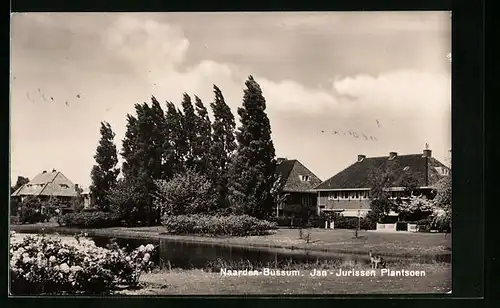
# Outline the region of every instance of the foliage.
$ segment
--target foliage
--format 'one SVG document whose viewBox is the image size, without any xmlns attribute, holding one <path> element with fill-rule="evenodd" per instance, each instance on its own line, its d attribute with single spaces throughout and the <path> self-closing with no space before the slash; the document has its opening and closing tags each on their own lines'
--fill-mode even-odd
<svg viewBox="0 0 500 308">
<path fill-rule="evenodd" d="M 435 198 L 433 199 L 433 203 L 435 210 L 433 224 L 435 225 L 442 226 L 443 230 L 446 225 L 447 229 L 451 229 L 452 217 L 452 180 L 451 175 L 445 177 L 436 183 L 434 187 L 437 192 Z"/>
<path fill-rule="evenodd" d="M 110 190 L 112 188 L 116 185 L 117 177 L 120 171 L 116 166 L 118 162 L 117 151 L 116 146 L 113 141 L 115 135 L 109 123 L 105 122 L 101 122 L 101 126 L 100 130 L 101 138 L 99 141 L 94 158 L 97 164 L 93 166 L 91 173 L 92 184 L 90 190 L 97 205 L 101 210 L 109 210 L 109 201 L 106 197 Z"/>
<path fill-rule="evenodd" d="M 26 236 L 19 241 L 15 241 L 11 233 L 10 259 L 11 292 L 17 295 L 22 294 L 29 295 L 62 293 L 91 294 L 106 293 L 114 289 L 119 285 L 137 286 L 141 272 L 151 270 L 153 264 L 150 257 L 156 247 L 152 245 L 142 246 L 128 254 L 121 248 L 108 249 L 95 246 L 94 242 L 87 239 L 77 238 L 76 243 L 69 244 L 63 243 L 59 240 L 42 236 Z"/>
<path fill-rule="evenodd" d="M 19 212 L 19 222 L 22 224 L 30 224 L 44 222 L 47 220 L 47 216 L 43 214 L 42 214 L 40 206 L 32 206 L 24 204 L 20 207 Z"/>
<path fill-rule="evenodd" d="M 218 209 L 229 208 L 228 198 L 229 168 L 230 157 L 236 149 L 236 145 L 234 132 L 235 128 L 235 120 L 230 108 L 225 102 L 223 95 L 220 89 L 214 85 L 214 93 L 215 97 L 214 102 L 210 104 L 213 114 L 212 133 L 211 137 L 210 152 L 209 176 L 213 182 L 218 194 Z"/>
<path fill-rule="evenodd" d="M 116 213 L 97 211 L 95 212 L 84 212 L 68 213 L 60 216 L 57 220 L 60 226 L 83 228 L 102 228 L 118 226 L 120 223 L 120 217 Z"/>
<path fill-rule="evenodd" d="M 12 188 L 11 186 L 11 194 L 17 190 L 18 189 L 25 184 L 29 183 L 29 178 L 21 176 L 18 176 L 16 183 Z"/>
<path fill-rule="evenodd" d="M 396 210 L 399 214 L 401 219 L 407 221 L 412 221 L 422 219 L 432 214 L 435 208 L 433 202 L 429 200 L 424 196 L 416 196 L 412 195 L 408 200 L 404 200 L 397 203 L 397 207 Z"/>
<path fill-rule="evenodd" d="M 188 151 L 185 134 L 183 127 L 183 115 L 175 106 L 172 102 L 167 102 L 167 109 L 165 113 L 165 118 L 164 133 L 165 139 L 163 143 L 163 148 L 165 152 L 165 160 L 164 167 L 167 171 L 166 176 L 161 179 L 169 180 L 173 175 L 181 173 L 185 171 L 185 159 Z"/>
<path fill-rule="evenodd" d="M 15 185 L 11 187 L 10 195 L 11 194 L 12 194 L 18 189 L 25 184 L 29 183 L 29 178 L 26 178 L 22 176 L 18 176 L 17 180 Z M 20 206 L 20 202 L 15 198 L 11 197 L 10 200 L 10 215 L 17 215 Z"/>
<path fill-rule="evenodd" d="M 208 111 L 199 97 L 195 96 L 196 122 L 196 133 L 197 133 L 195 141 L 193 145 L 194 166 L 196 171 L 206 176 L 210 175 L 210 158 L 211 138 L 211 123 L 208 115 Z"/>
<path fill-rule="evenodd" d="M 162 214 L 172 215 L 209 213 L 214 209 L 217 199 L 211 181 L 204 176 L 197 173 L 190 169 L 186 173 L 176 175 L 169 181 L 157 181 L 157 194 L 154 201 L 155 207 L 160 209 Z"/>
<path fill-rule="evenodd" d="M 148 189 L 144 182 L 134 178 L 127 179 L 120 179 L 117 184 L 117 186 L 110 191 L 108 198 L 110 201 L 111 211 L 115 213 L 129 225 L 147 224 L 151 225 L 159 223 L 159 209 L 155 207 L 151 200 L 152 198 Z"/>
<path fill-rule="evenodd" d="M 266 102 L 260 87 L 253 77 L 249 75 L 244 92 L 243 107 L 238 108 L 241 125 L 236 133 L 238 144 L 237 151 L 231 163 L 231 168 L 229 186 L 229 199 L 234 213 L 245 214 L 265 219 L 272 216 L 275 208 L 271 191 L 275 181 L 275 173 L 276 167 L 274 146 L 271 137 L 271 129 L 269 119 L 265 111 L 266 107 Z"/>
<path fill-rule="evenodd" d="M 162 219 L 163 224 L 169 233 L 176 234 L 186 234 L 221 235 L 241 236 L 260 235 L 268 234 L 269 231 L 276 228 L 275 224 L 268 221 L 262 220 L 246 215 L 209 216 L 207 215 L 181 215 L 175 216 L 165 215 Z"/>
<path fill-rule="evenodd" d="M 357 229 L 358 227 L 358 217 L 347 217 L 340 215 L 335 215 L 333 219 L 334 223 L 334 228 L 337 229 Z M 360 230 L 375 230 L 376 228 L 376 222 L 374 221 L 370 218 L 365 217 L 361 217 L 360 216 L 359 221 Z"/>
</svg>

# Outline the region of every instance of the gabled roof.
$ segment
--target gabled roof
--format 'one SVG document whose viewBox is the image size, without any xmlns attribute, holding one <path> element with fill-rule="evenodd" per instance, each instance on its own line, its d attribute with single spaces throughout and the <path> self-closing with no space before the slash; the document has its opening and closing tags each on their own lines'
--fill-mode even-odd
<svg viewBox="0 0 500 308">
<path fill-rule="evenodd" d="M 54 170 L 51 172 L 43 172 L 34 177 L 29 183 L 25 184 L 15 191 L 11 196 L 57 196 L 76 197 L 78 194 L 75 189 L 75 185 L 66 177 L 60 172 Z"/>
<path fill-rule="evenodd" d="M 418 186 L 423 187 L 430 186 L 440 180 L 444 175 L 440 174 L 439 168 L 448 170 L 450 169 L 434 158 L 419 154 L 411 154 L 409 155 L 396 155 L 394 159 L 389 159 L 389 156 L 365 158 L 356 162 L 337 174 L 315 187 L 315 190 L 320 190 L 358 188 L 371 188 L 373 184 L 374 175 L 384 172 L 389 172 L 395 177 L 390 187 L 403 187 L 402 181 L 407 177 L 413 177 L 417 182 Z"/>
<path fill-rule="evenodd" d="M 284 160 L 277 165 L 276 172 L 279 177 L 284 185 L 282 191 L 287 192 L 304 192 L 309 191 L 322 182 L 321 180 L 301 163 L 297 160 L 293 159 L 294 160 Z M 305 176 L 309 177 L 307 181 L 302 180 L 300 176 Z"/>
</svg>

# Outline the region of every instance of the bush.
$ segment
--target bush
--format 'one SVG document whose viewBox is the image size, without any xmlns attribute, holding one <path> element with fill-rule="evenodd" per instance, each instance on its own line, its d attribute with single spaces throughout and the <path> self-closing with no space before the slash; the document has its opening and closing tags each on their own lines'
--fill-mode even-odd
<svg viewBox="0 0 500 308">
<path fill-rule="evenodd" d="M 94 211 L 96 212 L 82 212 L 68 213 L 58 217 L 58 221 L 59 225 L 68 227 L 89 228 L 102 228 L 118 226 L 120 223 L 120 219 L 119 215 L 115 213 Z"/>
<path fill-rule="evenodd" d="M 181 215 L 175 216 L 165 215 L 162 219 L 162 223 L 166 228 L 169 233 L 176 234 L 193 234 L 216 235 L 226 235 L 239 236 L 260 235 L 267 234 L 269 230 L 276 229 L 276 224 L 268 221 L 262 220 L 246 215 L 211 216 L 203 215 Z"/>
<path fill-rule="evenodd" d="M 156 247 L 152 245 L 142 246 L 128 254 L 122 248 L 108 249 L 97 247 L 93 241 L 79 239 L 73 244 L 63 243 L 58 239 L 53 239 L 38 235 L 38 236 L 25 236 L 22 240 L 17 242 L 11 239 L 10 258 L 11 292 L 17 295 L 26 295 L 68 293 L 92 294 L 108 292 L 120 285 L 136 286 L 138 283 L 141 272 L 151 270 L 153 264 L 149 257 Z"/>
<path fill-rule="evenodd" d="M 357 229 L 358 225 L 358 218 L 356 217 L 347 217 L 339 215 L 338 215 L 333 218 L 334 223 L 334 227 L 337 229 Z M 361 231 L 362 230 L 372 230 L 376 229 L 376 223 L 377 222 L 372 219 L 364 217 L 361 217 L 359 223 Z"/>
<path fill-rule="evenodd" d="M 44 222 L 47 220 L 47 216 L 41 213 L 40 207 L 35 207 L 28 205 L 22 205 L 19 211 L 19 222 L 22 224 L 30 224 Z"/>
<path fill-rule="evenodd" d="M 147 179 L 131 178 L 119 180 L 116 186 L 109 191 L 108 198 L 111 210 L 119 215 L 121 219 L 125 220 L 128 226 L 139 225 L 153 225 L 160 222 L 159 210 L 153 206 L 151 194 L 153 190 Z"/>
<path fill-rule="evenodd" d="M 161 209 L 162 215 L 177 215 L 210 213 L 214 209 L 217 202 L 217 195 L 210 180 L 204 176 L 189 170 L 184 174 L 175 175 L 170 181 L 156 181 L 157 189 L 157 195 L 154 202 L 156 207 Z"/>
</svg>

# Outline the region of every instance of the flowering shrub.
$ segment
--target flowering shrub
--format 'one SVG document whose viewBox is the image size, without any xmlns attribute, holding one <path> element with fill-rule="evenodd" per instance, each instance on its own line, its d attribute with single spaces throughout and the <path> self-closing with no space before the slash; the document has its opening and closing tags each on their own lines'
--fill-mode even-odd
<svg viewBox="0 0 500 308">
<path fill-rule="evenodd" d="M 58 217 L 58 223 L 62 226 L 84 228 L 101 228 L 118 226 L 120 222 L 120 218 L 118 214 L 106 212 L 82 212 L 68 213 Z"/>
<path fill-rule="evenodd" d="M 178 234 L 195 234 L 218 235 L 230 235 L 237 236 L 258 235 L 267 234 L 272 229 L 276 229 L 276 224 L 268 221 L 262 220 L 246 215 L 209 216 L 207 215 L 187 215 L 169 216 L 167 215 L 162 218 L 162 224 L 165 226 L 169 233 Z"/>
<path fill-rule="evenodd" d="M 204 176 L 190 170 L 182 174 L 175 175 L 171 180 L 167 181 L 162 180 L 156 181 L 157 191 L 154 202 L 155 206 L 160 209 L 162 215 L 172 215 L 195 214 L 209 213 L 213 210 L 217 201 L 217 195 L 210 180 Z"/>
<path fill-rule="evenodd" d="M 151 270 L 154 263 L 149 259 L 155 248 L 152 244 L 139 247 L 128 255 L 122 248 L 110 249 L 97 247 L 93 241 L 77 237 L 76 244 L 67 244 L 58 239 L 49 238 L 44 236 L 26 236 L 18 242 L 13 241 L 11 232 L 10 259 L 11 293 L 17 294 L 84 293 L 102 293 L 113 290 L 119 285 L 137 286 L 141 272 Z"/>
</svg>

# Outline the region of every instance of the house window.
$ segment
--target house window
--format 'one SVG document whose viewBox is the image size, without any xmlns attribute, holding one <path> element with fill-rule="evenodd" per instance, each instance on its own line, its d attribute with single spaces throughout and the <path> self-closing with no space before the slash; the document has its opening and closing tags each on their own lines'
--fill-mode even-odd
<svg viewBox="0 0 500 308">
<path fill-rule="evenodd" d="M 345 199 L 349 199 L 349 192 L 345 191 L 343 193 L 343 198 Z"/>
<path fill-rule="evenodd" d="M 359 191 L 357 191 L 355 192 L 355 196 L 358 200 L 360 197 Z"/>
<path fill-rule="evenodd" d="M 300 175 L 299 177 L 301 181 L 310 181 L 310 180 L 309 176 L 305 175 Z"/>
</svg>

